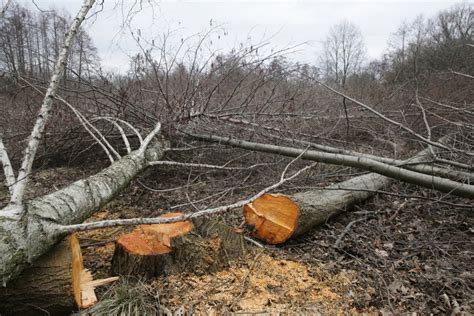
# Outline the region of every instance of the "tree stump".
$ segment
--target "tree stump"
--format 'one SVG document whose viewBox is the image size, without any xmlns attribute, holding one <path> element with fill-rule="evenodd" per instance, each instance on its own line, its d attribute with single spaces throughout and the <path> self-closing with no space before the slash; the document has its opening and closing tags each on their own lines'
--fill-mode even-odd
<svg viewBox="0 0 474 316">
<path fill-rule="evenodd" d="M 42 256 L 37 260 L 16 279 L 9 283 L 4 288 L 0 288 L 0 315 L 62 315 L 69 314 L 78 308 L 87 308 L 98 302 L 94 292 L 94 287 L 116 280 L 116 277 L 102 280 L 93 280 L 90 272 L 84 268 L 81 250 L 77 237 L 73 234 L 63 240 L 50 251 Z"/>
<path fill-rule="evenodd" d="M 130 275 L 148 278 L 182 272 L 191 272 L 197 274 L 201 274 L 218 270 L 228 265 L 229 261 L 245 253 L 245 245 L 242 234 L 237 233 L 235 229 L 215 220 L 201 219 L 190 221 L 165 224 L 145 225 L 138 226 L 131 233 L 121 236 L 116 242 L 116 247 L 112 262 L 112 272 L 121 275 Z M 182 213 L 170 213 L 163 216 L 172 217 L 182 215 Z"/>
</svg>

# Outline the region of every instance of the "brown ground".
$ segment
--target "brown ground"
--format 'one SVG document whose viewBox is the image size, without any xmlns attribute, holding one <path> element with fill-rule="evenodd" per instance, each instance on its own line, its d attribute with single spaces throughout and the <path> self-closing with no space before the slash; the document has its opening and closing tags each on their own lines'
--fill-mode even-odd
<svg viewBox="0 0 474 316">
<path fill-rule="evenodd" d="M 281 246 L 260 248 L 249 244 L 250 254 L 232 263 L 230 268 L 211 274 L 197 275 L 185 274 L 156 279 L 145 284 L 149 292 L 170 310 L 182 309 L 202 314 L 249 310 L 257 312 L 282 310 L 309 314 L 392 313 L 417 312 L 421 314 L 447 314 L 462 312 L 467 315 L 474 312 L 474 291 L 473 250 L 474 220 L 471 208 L 458 208 L 426 200 L 379 195 L 365 204 L 330 221 L 325 225 L 296 240 L 292 240 Z M 163 193 L 149 192 L 135 182 L 113 202 L 90 220 L 160 215 L 168 205 L 175 205 L 187 201 L 179 191 Z M 113 239 L 132 228 L 117 228 L 80 233 L 86 267 L 92 270 L 96 278 L 108 277 L 110 273 L 110 261 L 114 248 Z M 58 168 L 39 171 L 33 181 L 47 185 L 38 185 L 31 196 L 47 192 L 94 171 L 77 168 Z M 179 174 L 161 171 L 155 183 L 166 181 L 169 188 L 179 184 Z M 393 185 L 391 192 L 429 196 L 431 192 L 413 191 L 413 186 Z M 208 191 L 198 185 L 188 194 L 190 199 L 202 198 Z M 240 222 L 240 212 L 225 217 L 232 225 Z M 214 178 L 207 176 L 209 181 L 227 181 L 225 175 Z M 221 204 L 235 200 L 238 196 L 230 196 L 220 200 Z M 101 297 L 107 289 L 103 288 L 98 290 Z M 241 195 L 250 194 L 250 190 L 242 190 Z M 453 199 L 456 204 L 467 202 Z M 339 238 L 338 248 L 333 247 Z"/>
</svg>

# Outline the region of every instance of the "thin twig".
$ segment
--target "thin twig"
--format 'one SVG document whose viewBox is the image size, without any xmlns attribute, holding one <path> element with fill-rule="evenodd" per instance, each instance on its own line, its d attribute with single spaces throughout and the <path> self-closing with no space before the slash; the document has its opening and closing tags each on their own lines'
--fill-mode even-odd
<svg viewBox="0 0 474 316">
<path fill-rule="evenodd" d="M 371 107 L 355 99 L 350 97 L 345 94 L 334 89 L 320 81 L 310 77 L 308 77 L 320 85 L 333 92 L 334 93 L 344 97 L 362 107 L 368 110 L 376 115 L 382 119 L 402 129 L 424 142 L 433 146 L 462 153 L 470 156 L 474 156 L 474 152 L 469 152 L 453 148 L 450 148 L 441 143 L 432 141 L 422 136 L 403 124 L 389 118 L 383 114 L 375 110 Z"/>
<path fill-rule="evenodd" d="M 339 248 L 339 244 L 340 244 L 343 238 L 349 231 L 351 227 L 355 224 L 364 220 L 365 220 L 365 218 L 361 218 L 350 222 L 345 228 L 334 244 L 333 248 Z"/>
<path fill-rule="evenodd" d="M 251 197 L 228 205 L 207 209 L 175 217 L 169 218 L 158 217 L 152 218 L 138 218 L 126 219 L 110 220 L 72 225 L 58 225 L 53 228 L 56 234 L 70 233 L 80 231 L 99 229 L 109 227 L 146 224 L 160 224 L 191 220 L 196 218 L 221 214 L 233 209 L 239 209 L 245 205 L 254 201 L 263 195 L 271 191 L 289 181 L 297 177 L 301 174 L 317 165 L 317 162 L 301 169 L 288 177 L 283 179 L 272 185 L 267 187 Z"/>
<path fill-rule="evenodd" d="M 60 53 L 55 65 L 54 71 L 49 84 L 47 91 L 40 109 L 34 126 L 30 135 L 28 143 L 25 149 L 23 159 L 18 173 L 17 180 L 11 199 L 11 203 L 18 205 L 22 204 L 23 198 L 25 191 L 33 165 L 37 150 L 48 120 L 50 116 L 54 98 L 59 87 L 61 77 L 66 67 L 68 58 L 73 41 L 81 25 L 87 14 L 96 0 L 85 0 L 80 10 L 69 29 Z"/>
</svg>

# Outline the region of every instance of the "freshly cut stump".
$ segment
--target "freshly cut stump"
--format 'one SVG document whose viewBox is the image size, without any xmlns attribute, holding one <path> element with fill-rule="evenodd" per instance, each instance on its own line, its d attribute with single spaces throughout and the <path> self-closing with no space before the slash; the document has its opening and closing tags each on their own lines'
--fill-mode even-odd
<svg viewBox="0 0 474 316">
<path fill-rule="evenodd" d="M 0 289 L 0 315 L 68 315 L 75 310 L 90 307 L 98 301 L 94 291 L 96 286 L 102 285 L 116 280 L 117 277 L 99 280 L 93 280 L 90 272 L 84 268 L 81 250 L 77 236 L 73 234 L 66 238 L 47 253 L 34 262 L 31 267 L 23 271 L 19 277 Z"/>
<path fill-rule="evenodd" d="M 350 179 L 346 181 L 326 187 L 325 190 L 316 190 L 297 193 L 292 195 L 270 194 L 265 194 L 251 203 L 245 205 L 243 209 L 246 224 L 251 227 L 256 237 L 270 244 L 281 244 L 291 238 L 299 236 L 307 232 L 311 229 L 326 222 L 331 217 L 341 213 L 353 205 L 366 199 L 375 194 L 375 191 L 389 184 L 391 179 L 380 175 L 371 173 Z"/>
<path fill-rule="evenodd" d="M 114 255 L 112 261 L 112 272 L 121 275 L 136 275 L 150 278 L 165 273 L 164 269 L 169 265 L 172 260 L 171 255 L 172 250 L 171 245 L 171 239 L 188 233 L 193 229 L 193 225 L 190 221 L 164 224 L 141 225 L 134 229 L 131 233 L 123 235 L 117 240 Z M 165 218 L 173 217 L 182 215 L 182 213 L 169 213 L 161 216 Z"/>
<path fill-rule="evenodd" d="M 112 272 L 119 275 L 136 276 L 148 278 L 187 271 L 199 274 L 217 270 L 225 266 L 230 260 L 242 255 L 245 251 L 245 244 L 242 235 L 236 232 L 236 230 L 220 222 L 202 219 L 189 221 L 165 224 L 143 225 L 137 227 L 131 233 L 121 236 L 116 242 L 115 252 L 112 261 Z M 168 213 L 162 217 L 174 217 L 182 215 L 182 213 Z"/>
</svg>

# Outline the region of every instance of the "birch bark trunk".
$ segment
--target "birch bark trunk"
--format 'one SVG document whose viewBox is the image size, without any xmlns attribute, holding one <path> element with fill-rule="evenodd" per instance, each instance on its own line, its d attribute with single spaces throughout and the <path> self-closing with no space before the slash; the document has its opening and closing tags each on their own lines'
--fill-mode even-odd
<svg viewBox="0 0 474 316">
<path fill-rule="evenodd" d="M 150 146 L 145 154 L 135 151 L 112 164 L 112 165 L 100 172 L 85 179 L 79 180 L 64 188 L 47 195 L 25 202 L 26 211 L 15 205 L 10 205 L 0 211 L 0 280 L 4 286 L 32 263 L 36 259 L 47 251 L 65 236 L 56 232 L 55 228 L 59 225 L 64 225 L 81 223 L 108 202 L 112 200 L 118 193 L 128 185 L 131 180 L 147 167 L 150 161 L 160 160 L 164 153 L 163 149 L 164 145 L 160 142 Z"/>
<path fill-rule="evenodd" d="M 269 153 L 277 154 L 290 157 L 297 157 L 301 155 L 301 159 L 316 161 L 331 164 L 349 166 L 372 172 L 404 182 L 450 194 L 470 199 L 474 199 L 474 185 L 464 183 L 437 176 L 430 175 L 409 170 L 402 167 L 388 164 L 371 159 L 364 155 L 356 156 L 341 154 L 336 154 L 311 150 L 306 151 L 301 149 L 290 147 L 251 142 L 247 141 L 214 135 L 190 135 L 196 139 L 223 144 L 245 149 Z M 421 161 L 411 159 L 403 161 L 411 164 Z"/>
</svg>

